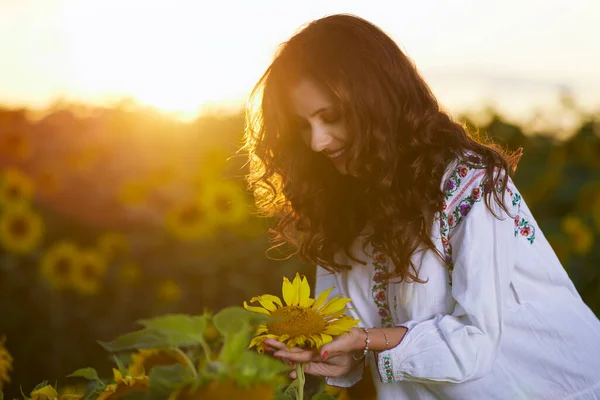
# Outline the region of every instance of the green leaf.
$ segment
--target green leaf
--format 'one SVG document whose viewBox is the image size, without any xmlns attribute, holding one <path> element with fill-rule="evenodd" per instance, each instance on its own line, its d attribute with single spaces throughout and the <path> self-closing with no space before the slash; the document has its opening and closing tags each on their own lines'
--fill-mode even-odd
<svg viewBox="0 0 600 400">
<path fill-rule="evenodd" d="M 333 396 L 325 393 L 321 393 L 314 395 L 312 398 L 312 400 L 336 400 L 336 397 Z"/>
<path fill-rule="evenodd" d="M 169 314 L 145 320 L 137 321 L 142 325 L 147 328 L 156 330 L 162 332 L 178 332 L 183 334 L 187 334 L 191 337 L 203 337 L 203 333 L 205 329 L 208 319 L 208 315 L 195 316 L 191 316 L 183 314 Z"/>
<path fill-rule="evenodd" d="M 126 372 L 127 370 L 124 364 L 123 359 L 131 359 L 129 354 L 126 355 L 126 358 L 122 354 L 120 355 L 113 354 L 113 358 L 117 367 L 118 370 L 122 373 Z"/>
<path fill-rule="evenodd" d="M 231 334 L 247 328 L 249 326 L 257 324 L 264 323 L 275 320 L 275 318 L 262 314 L 251 312 L 241 307 L 234 306 L 225 308 L 213 316 L 213 322 L 218 330 L 224 335 Z"/>
<path fill-rule="evenodd" d="M 32 390 L 32 392 L 36 390 L 40 389 L 48 385 L 49 383 L 49 381 L 47 380 L 45 380 L 35 386 Z"/>
<path fill-rule="evenodd" d="M 155 330 L 148 329 L 144 329 L 138 331 L 127 333 L 118 337 L 114 341 L 106 342 L 99 341 L 97 342 L 109 352 L 116 352 L 135 349 L 158 348 L 171 346 L 170 339 L 164 334 Z"/>
<path fill-rule="evenodd" d="M 172 314 L 157 317 L 150 319 L 137 321 L 146 328 L 145 329 L 124 334 L 110 342 L 99 342 L 107 351 L 116 352 L 125 350 L 138 349 L 188 346 L 199 345 L 199 344 L 206 345 L 203 334 L 208 319 L 208 315 L 196 316 L 192 316 L 181 314 Z"/>
<path fill-rule="evenodd" d="M 231 373 L 240 386 L 244 387 L 257 382 L 272 383 L 276 376 L 282 373 L 290 370 L 290 367 L 280 361 L 270 357 L 260 355 L 252 351 L 245 351 L 237 358 L 235 368 L 231 368 Z"/>
<path fill-rule="evenodd" d="M 158 366 L 151 368 L 149 376 L 150 384 L 149 395 L 149 399 L 163 399 L 168 398 L 170 394 L 179 389 L 192 383 L 196 380 L 191 371 L 183 365 L 179 364 L 166 366 Z"/>
<path fill-rule="evenodd" d="M 227 334 L 225 337 L 224 343 L 220 353 L 219 360 L 226 364 L 233 364 L 240 359 L 240 355 L 245 352 L 250 342 L 250 331 L 247 329 L 238 332 Z"/>
<path fill-rule="evenodd" d="M 100 381 L 100 379 L 95 369 L 93 368 L 87 367 L 89 368 L 82 368 L 75 371 L 69 375 L 66 376 L 69 377 L 81 377 L 90 380 L 95 380 Z"/>
</svg>

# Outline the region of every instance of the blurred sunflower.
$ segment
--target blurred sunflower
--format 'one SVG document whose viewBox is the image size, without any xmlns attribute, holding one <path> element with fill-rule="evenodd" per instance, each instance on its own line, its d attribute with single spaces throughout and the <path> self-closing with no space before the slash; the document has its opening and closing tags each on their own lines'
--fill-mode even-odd
<svg viewBox="0 0 600 400">
<path fill-rule="evenodd" d="M 287 344 L 289 348 L 296 346 L 303 348 L 308 347 L 314 347 L 319 348 L 323 345 L 332 341 L 334 336 L 342 335 L 360 321 L 345 314 L 347 304 L 352 299 L 336 296 L 327 302 L 327 299 L 333 288 L 324 291 L 315 299 L 310 298 L 310 287 L 306 278 L 297 273 L 292 283 L 285 276 L 283 280 L 282 293 L 286 306 L 283 306 L 279 297 L 267 294 L 252 298 L 250 302 L 259 302 L 262 307 L 250 306 L 244 301 L 244 306 L 247 310 L 272 316 L 280 319 L 274 322 L 259 325 L 257 331 L 248 348 L 256 346 L 259 353 L 264 353 L 264 340 L 271 338 Z"/>
<path fill-rule="evenodd" d="M 206 206 L 207 210 L 212 213 L 219 224 L 228 225 L 233 225 L 240 224 L 246 220 L 249 215 L 245 203 L 245 198 L 239 184 L 229 181 L 216 182 L 206 188 L 201 194 L 201 200 Z"/>
<path fill-rule="evenodd" d="M 187 359 L 178 351 L 167 348 L 162 349 L 142 349 L 135 353 L 131 357 L 131 363 L 128 369 L 130 375 L 133 376 L 148 375 L 151 369 L 156 366 L 168 366 L 177 364 L 188 365 Z"/>
<path fill-rule="evenodd" d="M 564 233 L 566 233 L 569 238 L 572 252 L 579 255 L 584 255 L 588 253 L 593 246 L 594 242 L 594 236 L 592 231 L 583 220 L 575 216 L 566 216 L 561 222 L 561 227 Z"/>
<path fill-rule="evenodd" d="M 214 400 L 233 399 L 256 400 L 272 399 L 274 392 L 273 387 L 263 384 L 253 385 L 246 388 L 239 387 L 234 381 L 220 381 L 214 380 L 196 389 L 185 388 L 171 394 L 168 400 Z"/>
<path fill-rule="evenodd" d="M 58 289 L 62 289 L 71 286 L 72 278 L 76 270 L 80 269 L 79 265 L 81 261 L 80 252 L 74 243 L 63 241 L 52 245 L 43 255 L 41 259 L 40 268 L 41 273 L 50 283 L 53 288 Z"/>
<path fill-rule="evenodd" d="M 58 393 L 54 387 L 50 385 L 46 385 L 36 390 L 35 390 L 30 393 L 31 399 L 32 400 L 53 400 L 57 399 L 58 395 Z"/>
<path fill-rule="evenodd" d="M 167 212 L 165 223 L 166 230 L 177 238 L 184 241 L 192 241 L 209 237 L 213 235 L 216 228 L 213 215 L 212 217 L 204 205 L 198 201 L 188 201 L 176 205 Z"/>
<path fill-rule="evenodd" d="M 100 290 L 102 282 L 101 279 L 106 273 L 107 269 L 107 263 L 101 253 L 91 250 L 86 250 L 79 253 L 79 262 L 72 276 L 72 283 L 74 288 L 79 292 L 83 294 L 92 295 L 97 294 Z"/>
<path fill-rule="evenodd" d="M 58 191 L 62 184 L 61 176 L 57 170 L 48 166 L 44 166 L 43 168 L 37 171 L 33 172 L 32 178 L 35 182 L 37 190 L 41 193 L 45 195 L 52 195 Z"/>
<path fill-rule="evenodd" d="M 595 223 L 596 229 L 599 233 L 600 231 L 600 196 L 597 196 L 595 199 L 592 210 L 592 215 Z"/>
<path fill-rule="evenodd" d="M 20 254 L 26 254 L 30 253 L 38 247 L 43 237 L 44 226 L 41 216 L 24 205 L 19 206 L 11 206 L 5 209 L 0 216 L 0 244 L 8 251 Z"/>
<path fill-rule="evenodd" d="M 10 378 L 10 373 L 13 368 L 13 358 L 6 348 L 5 343 L 7 338 L 3 337 L 0 337 L 0 391 L 5 383 L 10 383 L 11 379 Z"/>
<path fill-rule="evenodd" d="M 165 303 L 176 303 L 180 301 L 182 296 L 182 292 L 181 288 L 178 283 L 174 281 L 169 279 L 160 283 L 157 289 L 157 298 L 161 301 Z"/>
<path fill-rule="evenodd" d="M 146 182 L 138 181 L 129 181 L 123 183 L 120 188 L 118 194 L 117 199 L 120 204 L 126 206 L 135 206 L 140 205 L 146 202 L 150 194 L 151 188 Z"/>
<path fill-rule="evenodd" d="M 34 191 L 34 183 L 28 176 L 21 171 L 15 168 L 9 167 L 2 171 L 2 174 L 0 178 L 0 203 L 4 206 L 18 204 L 28 204 L 33 197 Z"/>
<path fill-rule="evenodd" d="M 115 400 L 121 398 L 130 393 L 138 391 L 148 391 L 150 383 L 148 376 L 140 376 L 136 377 L 128 376 L 123 377 L 121 373 L 116 369 L 113 368 L 114 383 L 106 386 L 103 392 L 101 392 L 97 398 L 97 400 L 104 400 L 108 399 Z"/>
<path fill-rule="evenodd" d="M 21 130 L 10 130 L 1 126 L 0 130 L 4 133 L 0 137 L 0 154 L 2 158 L 6 158 L 17 161 L 25 161 L 32 155 L 32 145 L 31 140 L 25 132 Z"/>
<path fill-rule="evenodd" d="M 115 259 L 124 255 L 130 250 L 130 244 L 127 238 L 123 233 L 119 232 L 105 232 L 98 238 L 97 242 L 97 246 L 100 251 L 104 257 L 109 263 L 115 260 Z"/>
<path fill-rule="evenodd" d="M 132 285 L 138 282 L 142 272 L 141 268 L 138 262 L 133 260 L 129 260 L 121 265 L 118 272 L 119 278 L 121 282 L 128 285 Z"/>
</svg>

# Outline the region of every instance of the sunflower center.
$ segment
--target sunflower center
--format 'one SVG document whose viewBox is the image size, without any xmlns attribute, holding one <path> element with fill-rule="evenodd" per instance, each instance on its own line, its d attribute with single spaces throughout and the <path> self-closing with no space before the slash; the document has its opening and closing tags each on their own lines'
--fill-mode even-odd
<svg viewBox="0 0 600 400">
<path fill-rule="evenodd" d="M 85 265 L 84 263 L 82 270 L 82 274 L 84 278 L 90 280 L 95 278 L 97 274 L 96 275 L 96 270 L 92 264 L 86 263 Z"/>
<path fill-rule="evenodd" d="M 60 257 L 56 262 L 55 267 L 55 271 L 57 275 L 64 276 L 68 275 L 70 273 L 72 265 L 70 259 L 65 257 Z"/>
<path fill-rule="evenodd" d="M 11 185 L 13 186 L 8 186 L 6 189 L 7 195 L 9 198 L 14 200 L 19 199 L 24 196 L 23 195 L 21 188 L 15 185 Z"/>
<path fill-rule="evenodd" d="M 232 209 L 232 205 L 230 199 L 225 196 L 218 196 L 215 202 L 215 205 L 218 211 L 222 213 L 226 213 L 230 211 Z"/>
<path fill-rule="evenodd" d="M 204 214 L 202 209 L 195 205 L 190 205 L 181 210 L 180 216 L 181 223 L 193 225 L 203 218 Z"/>
<path fill-rule="evenodd" d="M 273 317 L 283 318 L 280 321 L 274 322 L 267 325 L 269 332 L 276 335 L 288 335 L 291 337 L 319 334 L 326 328 L 326 322 L 323 317 L 313 310 L 297 306 L 285 306 L 271 313 Z"/>
<path fill-rule="evenodd" d="M 10 231 L 14 236 L 15 237 L 26 237 L 29 231 L 29 226 L 28 221 L 23 218 L 15 218 L 10 225 Z"/>
</svg>

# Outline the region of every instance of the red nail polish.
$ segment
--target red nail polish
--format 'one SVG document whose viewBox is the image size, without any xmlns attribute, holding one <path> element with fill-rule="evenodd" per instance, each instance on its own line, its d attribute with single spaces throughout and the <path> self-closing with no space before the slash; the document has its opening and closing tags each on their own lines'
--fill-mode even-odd
<svg viewBox="0 0 600 400">
<path fill-rule="evenodd" d="M 326 360 L 327 356 L 328 356 L 328 352 L 326 350 L 322 355 L 322 359 L 323 361 Z"/>
</svg>

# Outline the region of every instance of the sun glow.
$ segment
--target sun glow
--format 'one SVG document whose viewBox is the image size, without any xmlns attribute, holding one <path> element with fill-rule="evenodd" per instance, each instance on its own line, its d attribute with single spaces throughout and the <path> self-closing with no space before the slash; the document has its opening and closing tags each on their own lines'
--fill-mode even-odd
<svg viewBox="0 0 600 400">
<path fill-rule="evenodd" d="M 224 31 L 217 21 L 209 19 L 196 3 L 171 3 L 135 0 L 126 2 L 108 1 L 97 3 L 74 1 L 66 2 L 62 9 L 61 23 L 68 38 L 68 53 L 72 75 L 70 84 L 85 98 L 105 99 L 122 97 L 132 97 L 141 103 L 190 117 L 206 106 L 213 106 L 218 102 L 223 106 L 237 106 L 247 94 L 255 77 L 248 67 L 254 65 L 258 71 L 261 59 L 249 53 L 240 45 L 239 53 L 231 54 L 223 50 L 230 41 L 240 42 L 239 33 Z"/>
</svg>

